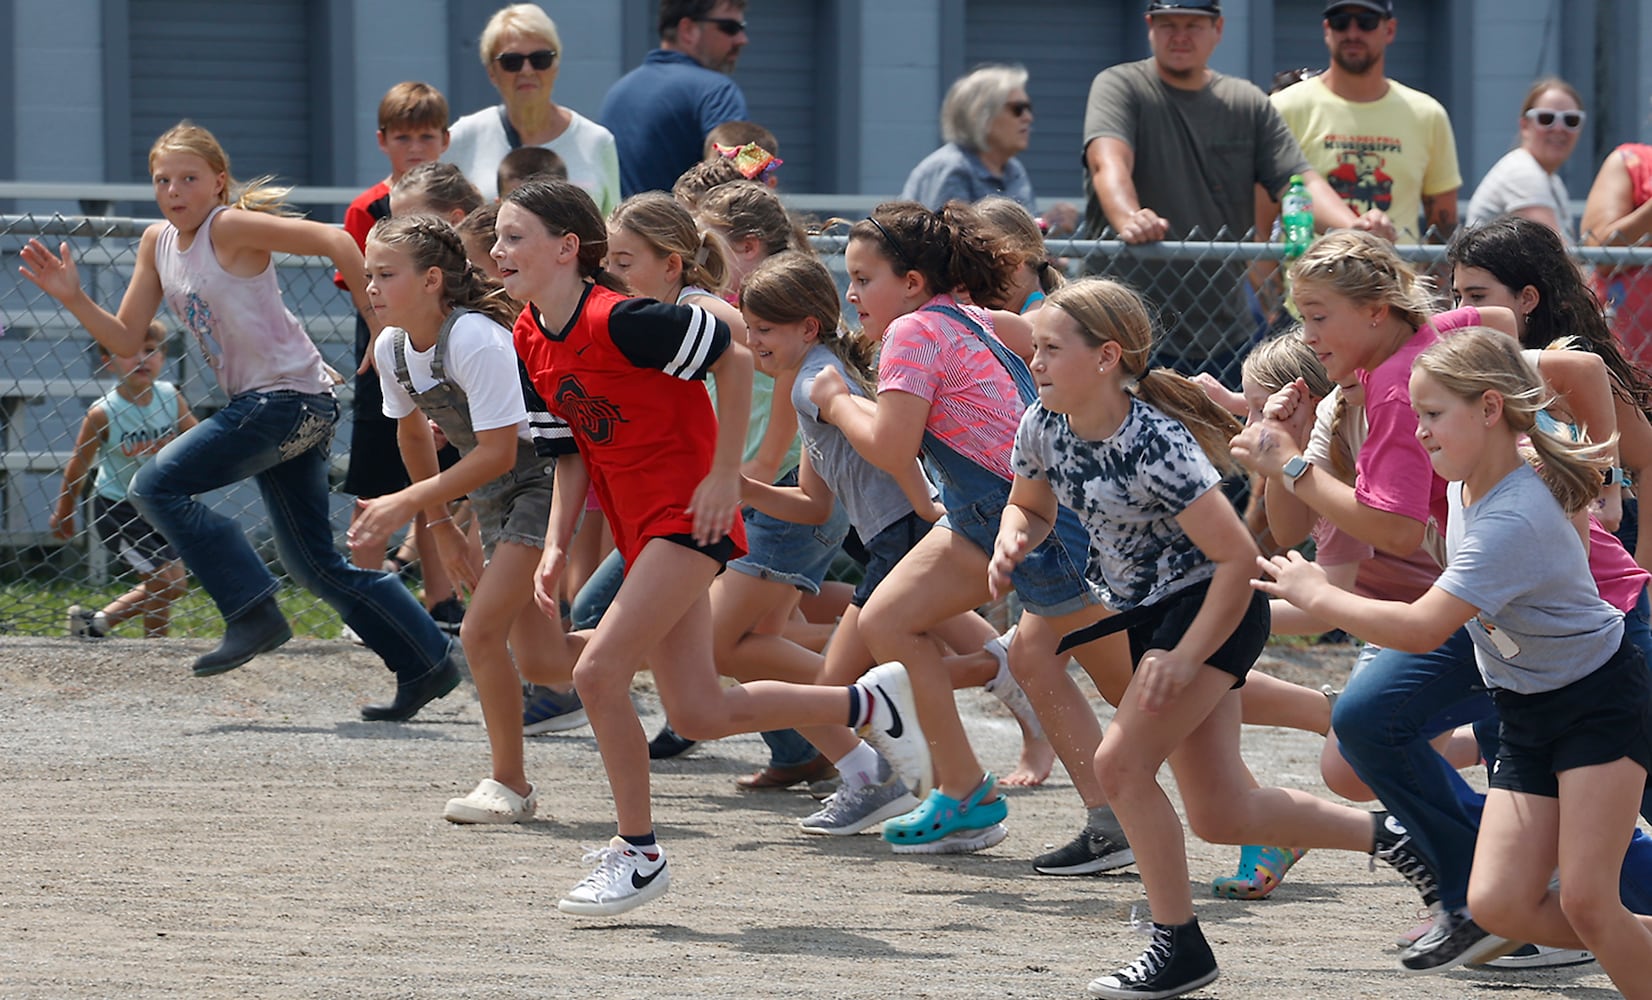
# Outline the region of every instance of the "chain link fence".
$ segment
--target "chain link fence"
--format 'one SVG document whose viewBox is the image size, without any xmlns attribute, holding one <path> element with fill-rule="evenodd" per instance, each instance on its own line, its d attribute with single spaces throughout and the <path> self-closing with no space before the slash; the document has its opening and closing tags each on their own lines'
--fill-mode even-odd
<svg viewBox="0 0 1652 1000">
<path fill-rule="evenodd" d="M 113 310 L 131 275 L 143 219 L 0 216 L 0 254 L 9 265 L 0 269 L 0 632 L 63 635 L 70 604 L 100 607 L 132 585 L 125 568 L 92 534 L 84 501 L 76 517 L 76 533 L 66 540 L 52 535 L 48 523 L 63 482 L 63 472 L 87 408 L 116 384 L 95 344 L 73 318 L 16 272 L 17 252 L 30 238 L 69 243 L 90 297 Z M 1249 346 L 1283 324 L 1274 272 L 1282 250 L 1276 243 L 1176 242 L 1131 247 L 1114 241 L 1052 241 L 1049 249 L 1076 271 L 1111 274 L 1141 291 L 1158 311 L 1162 345 L 1156 361 L 1187 373 L 1208 370 L 1236 388 L 1239 362 Z M 333 285 L 331 265 L 320 259 L 277 256 L 276 264 L 286 304 L 304 324 L 327 362 L 343 373 L 353 370 L 354 311 L 348 295 Z M 1600 273 L 1596 288 L 1619 301 L 1614 329 L 1644 365 L 1652 358 L 1652 248 L 1579 250 L 1580 264 Z M 237 520 L 283 582 L 282 604 L 300 633 L 332 638 L 341 625 L 332 610 L 291 583 L 278 564 L 263 504 L 253 483 L 241 483 L 210 497 L 215 509 Z M 170 328 L 164 378 L 176 384 L 199 416 L 212 412 L 227 402 L 198 350 L 169 313 L 159 317 Z M 351 429 L 348 415 L 341 421 L 332 447 L 333 523 L 341 550 L 352 498 L 338 491 L 346 471 Z M 206 596 L 193 589 L 174 613 L 173 636 L 211 636 L 222 626 Z M 1442 278 L 1443 247 L 1406 246 L 1401 255 Z M 814 241 L 842 279 L 842 236 Z M 338 389 L 347 415 L 352 386 Z M 1443 308 L 1450 280 L 1440 280 Z M 122 632 L 142 634 L 135 621 Z"/>
</svg>

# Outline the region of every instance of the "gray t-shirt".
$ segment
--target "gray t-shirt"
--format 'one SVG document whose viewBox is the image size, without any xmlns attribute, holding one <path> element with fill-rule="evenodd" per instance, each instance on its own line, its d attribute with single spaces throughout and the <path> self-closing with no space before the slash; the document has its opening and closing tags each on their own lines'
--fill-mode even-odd
<svg viewBox="0 0 1652 1000">
<path fill-rule="evenodd" d="M 1449 483 L 1448 561 L 1435 586 L 1478 609 L 1479 613 L 1468 625 L 1481 675 L 1488 685 L 1524 695 L 1559 689 L 1594 671 L 1615 653 L 1623 637 L 1623 614 L 1600 598 L 1581 539 L 1546 485 L 1534 470 L 1523 464 L 1468 507 L 1462 506 L 1462 483 Z"/>
<path fill-rule="evenodd" d="M 1108 68 L 1097 75 L 1091 86 L 1084 124 L 1084 147 L 1105 136 L 1127 142 L 1135 153 L 1133 178 L 1140 204 L 1169 220 L 1168 239 L 1240 240 L 1254 227 L 1254 185 L 1278 195 L 1292 176 L 1309 170 L 1308 163 L 1281 116 L 1260 89 L 1243 79 L 1218 74 L 1200 91 L 1185 91 L 1163 83 L 1151 58 Z M 1196 360 L 1243 349 L 1251 331 L 1241 285 L 1245 273 L 1243 260 L 1145 262 L 1126 257 L 1114 263 L 1088 262 L 1089 269 L 1117 275 L 1166 310 L 1163 320 L 1168 348 Z M 1099 236 L 1108 226 L 1085 169 L 1086 232 Z"/>
<path fill-rule="evenodd" d="M 1117 612 L 1150 604 L 1213 575 L 1215 567 L 1185 533 L 1175 518 L 1202 495 L 1219 485 L 1221 477 L 1185 425 L 1134 397 L 1130 411 L 1117 431 L 1102 441 L 1083 440 L 1072 432 L 1065 415 L 1051 412 L 1037 402 L 1027 408 L 1018 429 L 1011 460 L 1016 475 L 1047 480 L 1059 503 L 1076 513 L 1089 537 L 1087 577 L 1097 587 L 1104 603 Z"/>
<path fill-rule="evenodd" d="M 914 510 L 906 496 L 892 477 L 859 455 L 839 429 L 820 420 L 818 407 L 808 397 L 815 377 L 828 367 L 836 368 L 853 395 L 866 395 L 850 376 L 844 364 L 829 348 L 817 344 L 806 353 L 792 390 L 792 401 L 797 414 L 800 435 L 812 465 L 843 505 L 857 534 L 866 541 Z"/>
</svg>

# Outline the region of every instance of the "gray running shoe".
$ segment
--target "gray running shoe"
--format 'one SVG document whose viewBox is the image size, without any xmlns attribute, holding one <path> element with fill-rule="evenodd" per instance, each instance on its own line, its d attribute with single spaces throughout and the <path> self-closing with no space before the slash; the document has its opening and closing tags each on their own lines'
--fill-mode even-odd
<svg viewBox="0 0 1652 1000">
<path fill-rule="evenodd" d="M 805 832 L 824 835 L 847 836 L 857 834 L 888 819 L 907 813 L 918 807 L 919 802 L 898 777 L 894 776 L 887 761 L 879 758 L 880 783 L 863 786 L 852 791 L 843 784 L 823 803 L 821 810 L 800 820 L 800 825 Z"/>
</svg>

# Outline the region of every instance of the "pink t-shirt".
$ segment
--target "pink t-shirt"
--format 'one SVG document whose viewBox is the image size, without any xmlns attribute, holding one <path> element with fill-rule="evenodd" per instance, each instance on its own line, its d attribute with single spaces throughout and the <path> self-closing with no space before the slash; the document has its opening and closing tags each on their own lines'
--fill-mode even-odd
<svg viewBox="0 0 1652 1000">
<path fill-rule="evenodd" d="M 1024 407 L 1009 371 L 970 329 L 946 314 L 921 308 L 890 322 L 883 339 L 878 362 L 878 392 L 899 391 L 922 398 L 932 404 L 925 428 L 954 451 L 1007 480 L 1014 478 L 1009 463 L 1015 435 Z M 974 306 L 959 303 L 949 295 L 938 295 L 924 305 L 946 305 L 964 312 L 991 336 L 995 335 L 989 314 Z"/>
<path fill-rule="evenodd" d="M 1441 569 L 1422 548 L 1405 557 L 1397 557 L 1377 550 L 1323 518 L 1318 518 L 1311 532 L 1315 545 L 1315 562 L 1327 566 L 1359 564 L 1353 593 L 1373 599 L 1413 602 L 1431 587 Z"/>
<path fill-rule="evenodd" d="M 1414 359 L 1444 332 L 1481 323 L 1479 309 L 1465 306 L 1436 315 L 1391 356 L 1369 372 L 1362 371 L 1359 376 L 1364 387 L 1368 435 L 1356 459 L 1356 499 L 1367 507 L 1403 516 L 1427 525 L 1432 522 L 1442 533 L 1447 517 L 1445 482 L 1434 471 L 1426 451 L 1416 439 L 1417 421 L 1409 400 L 1409 379 Z"/>
</svg>

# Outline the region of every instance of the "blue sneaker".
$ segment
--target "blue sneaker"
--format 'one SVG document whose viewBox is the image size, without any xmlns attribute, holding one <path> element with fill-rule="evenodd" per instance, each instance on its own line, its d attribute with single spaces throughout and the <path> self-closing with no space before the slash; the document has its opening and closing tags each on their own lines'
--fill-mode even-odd
<svg viewBox="0 0 1652 1000">
<path fill-rule="evenodd" d="M 524 703 L 523 732 L 525 737 L 566 731 L 588 724 L 587 714 L 576 691 L 559 692 L 547 686 L 530 684 L 524 686 Z"/>
</svg>

